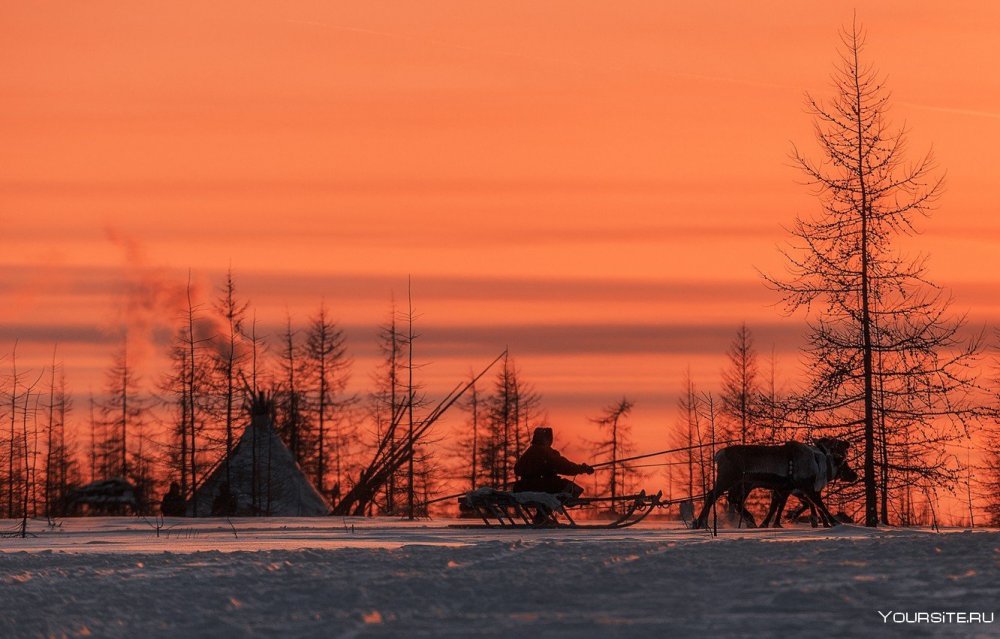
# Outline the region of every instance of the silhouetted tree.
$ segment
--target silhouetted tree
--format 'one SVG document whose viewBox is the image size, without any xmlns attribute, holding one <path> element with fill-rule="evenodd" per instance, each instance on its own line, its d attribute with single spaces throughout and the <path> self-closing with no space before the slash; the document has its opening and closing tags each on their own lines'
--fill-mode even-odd
<svg viewBox="0 0 1000 639">
<path fill-rule="evenodd" d="M 492 486 L 506 490 L 511 483 L 513 467 L 521 453 L 528 445 L 531 436 L 528 421 L 542 400 L 523 378 L 513 359 L 505 355 L 494 380 L 492 392 L 483 398 L 485 413 L 485 430 L 479 442 L 479 459 L 485 477 Z"/>
<path fill-rule="evenodd" d="M 166 407 L 170 441 L 165 448 L 164 455 L 167 472 L 180 479 L 181 495 L 187 495 L 189 484 L 188 478 L 189 420 L 188 411 L 189 407 L 186 384 L 188 376 L 188 356 L 183 343 L 177 344 L 177 336 L 168 353 L 170 368 L 163 376 L 158 385 L 158 401 Z"/>
<path fill-rule="evenodd" d="M 671 447 L 686 449 L 677 458 L 678 464 L 670 467 L 671 485 L 676 478 L 684 487 L 688 496 L 695 497 L 706 492 L 712 463 L 709 450 L 701 445 L 708 443 L 708 434 L 703 423 L 703 414 L 702 399 L 688 369 L 683 380 L 684 388 L 678 400 L 678 419 L 670 441 Z"/>
<path fill-rule="evenodd" d="M 103 419 L 106 430 L 104 434 L 102 474 L 106 477 L 129 478 L 129 433 L 138 428 L 143 421 L 144 400 L 140 395 L 138 379 L 131 366 L 128 356 L 128 336 L 123 334 L 121 345 L 106 376 L 106 398 L 102 406 Z"/>
<path fill-rule="evenodd" d="M 886 521 L 891 479 L 944 483 L 954 479 L 955 465 L 946 452 L 946 444 L 961 436 L 975 414 L 969 397 L 975 383 L 969 368 L 978 351 L 978 342 L 964 343 L 958 334 L 963 322 L 947 318 L 948 298 L 927 283 L 924 258 L 907 259 L 896 251 L 896 238 L 912 234 L 917 218 L 927 215 L 941 193 L 941 180 L 932 176 L 933 164 L 930 153 L 910 164 L 903 158 L 904 131 L 892 129 L 887 122 L 888 94 L 875 70 L 862 62 L 864 34 L 856 25 L 842 33 L 843 52 L 834 73 L 835 94 L 828 104 L 808 98 L 823 159 L 816 162 L 795 149 L 793 157 L 821 199 L 821 211 L 813 217 L 798 217 L 791 231 L 795 241 L 783 252 L 789 264 L 787 279 L 766 278 L 782 294 L 788 311 L 805 310 L 810 322 L 806 355 L 812 378 L 810 391 L 800 399 L 806 417 L 816 428 L 862 443 L 865 524 L 878 525 L 880 492 L 882 496 L 882 521 Z"/>
<path fill-rule="evenodd" d="M 742 444 L 759 442 L 763 437 L 759 431 L 758 416 L 760 412 L 758 404 L 760 397 L 757 356 L 751 332 L 744 321 L 739 328 L 727 352 L 727 367 L 722 371 L 721 412 L 728 420 L 729 427 L 722 434 L 724 439 L 737 441 Z"/>
<path fill-rule="evenodd" d="M 376 455 L 383 455 L 390 458 L 396 455 L 401 440 L 400 427 L 406 408 L 406 392 L 402 383 L 405 367 L 406 340 L 405 335 L 398 327 L 396 306 L 393 300 L 387 322 L 379 327 L 377 335 L 379 353 L 382 359 L 374 378 L 374 389 L 368 398 L 375 426 L 375 441 L 372 447 Z M 403 485 L 403 478 L 399 476 L 398 470 L 393 470 L 380 487 L 384 492 L 383 512 L 390 514 L 395 513 L 399 487 Z"/>
<path fill-rule="evenodd" d="M 975 468 L 977 479 L 977 493 L 985 515 L 987 525 L 996 527 L 1000 525 L 1000 388 L 1000 376 L 994 376 L 994 386 L 992 394 L 996 405 L 991 419 L 978 439 L 979 443 L 979 461 Z M 972 473 L 973 463 L 969 459 L 967 472 Z M 969 457 L 971 457 L 971 449 L 974 439 L 969 438 Z M 1000 330 L 996 330 L 994 337 L 1000 337 Z M 970 526 L 972 518 L 970 511 Z M 971 477 L 967 480 L 972 483 Z"/>
<path fill-rule="evenodd" d="M 480 452 L 480 431 L 483 419 L 483 401 L 477 386 L 473 384 L 460 406 L 468 415 L 453 448 L 457 462 L 455 475 L 463 483 L 467 483 L 469 490 L 476 490 L 482 474 L 482 468 L 479 462 Z M 474 375 L 470 371 L 470 378 Z"/>
<path fill-rule="evenodd" d="M 291 315 L 286 317 L 286 328 L 281 337 L 279 353 L 279 391 L 276 398 L 277 421 L 279 434 L 298 464 L 305 468 L 308 454 L 311 449 L 311 427 L 306 409 L 307 405 L 305 394 L 302 370 L 303 366 L 302 349 L 292 324 Z"/>
<path fill-rule="evenodd" d="M 199 439 L 202 435 L 206 425 L 206 419 L 209 413 L 209 386 L 211 382 L 211 366 L 205 346 L 212 339 L 211 335 L 199 337 L 195 334 L 199 309 L 194 303 L 190 269 L 189 271 L 186 291 L 185 326 L 178 344 L 187 354 L 186 379 L 182 380 L 188 405 L 186 410 L 189 430 L 187 439 L 190 471 L 189 475 L 193 512 L 197 512 L 197 495 L 196 488 L 200 480 L 199 473 L 200 464 L 198 455 L 200 450 Z"/>
<path fill-rule="evenodd" d="M 344 427 L 346 419 L 342 414 L 349 400 L 343 396 L 349 379 L 350 360 L 347 354 L 346 339 L 343 332 L 329 316 L 325 305 L 321 304 L 317 313 L 311 320 L 303 351 L 303 382 L 308 385 L 309 407 L 316 430 L 316 447 L 310 463 L 314 471 L 314 482 L 321 492 L 326 492 L 329 469 L 328 448 L 330 441 L 330 430 L 336 431 Z M 341 451 L 334 449 L 337 475 L 335 481 L 339 482 Z M 332 441 L 337 442 L 339 438 L 334 437 Z"/>
<path fill-rule="evenodd" d="M 423 398 L 414 382 L 414 355 L 415 341 L 418 336 L 414 331 L 415 312 L 413 307 L 412 286 L 408 280 L 405 345 L 406 349 L 406 413 L 407 427 L 406 436 L 407 474 L 406 491 L 408 519 L 413 520 L 416 514 L 417 496 L 418 488 L 424 493 L 429 493 L 434 472 L 437 468 L 437 464 L 433 462 L 432 455 L 428 446 L 424 446 L 418 451 L 415 435 L 414 411 L 418 406 L 423 407 Z M 424 486 L 418 487 L 416 472 L 419 457 L 420 467 L 420 481 Z M 426 507 L 422 511 L 426 515 Z"/>
<path fill-rule="evenodd" d="M 37 421 L 40 405 L 40 393 L 34 395 L 34 403 L 32 403 L 33 392 L 44 371 L 26 388 L 23 397 L 21 434 L 23 459 L 21 460 L 23 471 L 21 478 L 21 497 L 22 495 L 20 533 L 21 537 L 27 537 L 27 530 L 28 518 L 36 514 L 37 501 L 33 503 L 31 499 L 35 486 L 35 463 L 37 459 L 37 440 L 38 426 Z M 33 421 L 33 431 L 29 433 L 28 422 Z"/>
<path fill-rule="evenodd" d="M 238 412 L 242 407 L 242 388 L 240 378 L 243 366 L 247 359 L 247 354 L 242 345 L 243 337 L 243 328 L 249 303 L 238 298 L 231 267 L 227 272 L 226 279 L 215 302 L 215 311 L 223 320 L 223 334 L 216 337 L 217 345 L 213 354 L 213 360 L 218 379 L 217 397 L 220 416 L 224 426 L 225 440 L 225 462 L 227 482 L 231 484 L 230 460 L 234 445 L 234 423 Z"/>
<path fill-rule="evenodd" d="M 98 474 L 98 467 L 100 456 L 99 447 L 101 424 L 96 415 L 96 402 L 91 391 L 88 396 L 89 412 L 89 429 L 90 433 L 89 460 L 89 482 L 96 481 Z"/>
<path fill-rule="evenodd" d="M 61 363 L 57 362 L 55 348 L 50 370 L 49 401 L 47 405 L 46 442 L 46 451 L 44 475 L 44 489 L 45 517 L 50 517 L 64 515 L 70 483 L 76 480 L 76 464 L 72 454 L 72 440 L 67 438 L 67 418 L 72 406 L 72 398 L 67 394 L 65 372 Z"/>
<path fill-rule="evenodd" d="M 764 443 L 775 444 L 795 438 L 786 425 L 786 420 L 789 409 L 789 400 L 779 386 L 777 367 L 777 356 L 773 345 L 764 376 L 764 381 L 756 402 L 760 433 Z"/>
<path fill-rule="evenodd" d="M 995 527 L 1000 526 L 1000 428 L 995 424 L 986 435 L 982 464 L 979 470 L 981 477 L 979 488 L 980 496 L 987 519 L 987 525 Z"/>
<path fill-rule="evenodd" d="M 186 295 L 186 303 L 180 323 L 176 330 L 168 354 L 171 367 L 158 384 L 163 402 L 173 414 L 171 432 L 173 441 L 166 448 L 166 464 L 172 476 L 179 477 L 180 493 L 185 497 L 191 496 L 198 483 L 199 454 L 205 455 L 199 441 L 204 437 L 205 423 L 211 408 L 213 363 L 209 358 L 206 346 L 213 336 L 201 333 L 207 332 L 198 314 L 200 309 L 194 303 L 191 279 L 189 274 Z"/>
<path fill-rule="evenodd" d="M 637 476 L 638 471 L 626 462 L 619 461 L 630 456 L 634 451 L 631 435 L 631 429 L 628 419 L 634 404 L 624 396 L 622 399 L 607 406 L 599 417 L 591 419 L 598 427 L 604 438 L 596 443 L 593 453 L 595 458 L 611 463 L 597 472 L 606 477 L 606 489 L 611 499 L 611 509 L 616 510 L 618 506 L 617 499 L 627 492 L 632 479 Z"/>
<path fill-rule="evenodd" d="M 7 518 L 14 518 L 20 509 L 21 495 L 19 488 L 20 479 L 28 470 L 21 466 L 24 459 L 27 446 L 27 441 L 19 435 L 17 427 L 19 412 L 25 401 L 25 395 L 29 394 L 29 386 L 26 373 L 17 369 L 17 350 L 18 344 L 15 340 L 12 350 L 10 361 L 11 371 L 9 382 L 9 390 L 7 403 L 9 431 L 5 451 L 7 472 L 5 477 L 6 489 L 6 505 Z"/>
</svg>

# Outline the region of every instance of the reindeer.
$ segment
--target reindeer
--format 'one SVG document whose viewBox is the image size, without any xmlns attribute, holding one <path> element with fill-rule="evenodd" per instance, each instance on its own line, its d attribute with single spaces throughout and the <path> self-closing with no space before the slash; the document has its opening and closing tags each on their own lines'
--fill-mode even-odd
<svg viewBox="0 0 1000 639">
<path fill-rule="evenodd" d="M 830 438 L 822 438 L 814 441 L 814 447 L 824 456 L 816 461 L 826 464 L 825 469 L 823 486 L 817 489 L 817 494 L 830 482 L 837 480 L 852 484 L 858 480 L 858 474 L 846 463 L 846 456 L 849 444 L 843 441 Z M 796 490 L 774 491 L 768 513 L 762 523 L 762 527 L 767 527 L 773 516 L 773 527 L 780 527 L 785 505 L 789 496 L 794 495 L 801 501 L 800 512 L 807 507 L 810 511 L 810 520 L 816 528 L 817 505 L 806 495 Z M 839 524 L 838 518 L 830 516 L 829 511 L 824 512 L 821 508 L 819 514 L 826 527 Z"/>
<path fill-rule="evenodd" d="M 811 445 L 793 441 L 778 446 L 752 445 L 727 446 L 716 454 L 717 475 L 715 484 L 706 496 L 705 504 L 693 527 L 705 527 L 710 508 L 721 495 L 726 494 L 731 506 L 753 527 L 753 517 L 745 508 L 745 499 L 754 488 L 766 488 L 773 491 L 772 502 L 765 522 L 769 523 L 773 515 L 777 514 L 779 521 L 789 494 L 795 492 L 816 508 L 826 528 L 838 523 L 823 502 L 820 493 L 830 481 L 837 479 L 852 482 L 857 480 L 857 474 L 847 465 L 846 458 L 850 443 L 830 438 L 819 438 Z"/>
</svg>

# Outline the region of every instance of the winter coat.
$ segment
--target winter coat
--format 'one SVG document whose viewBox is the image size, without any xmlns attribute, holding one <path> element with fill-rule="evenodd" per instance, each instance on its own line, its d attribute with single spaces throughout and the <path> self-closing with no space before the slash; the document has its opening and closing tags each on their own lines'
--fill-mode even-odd
<svg viewBox="0 0 1000 639">
<path fill-rule="evenodd" d="M 584 473 L 586 468 L 584 465 L 571 462 L 549 445 L 532 444 L 528 447 L 517 461 L 514 467 L 514 471 L 517 476 L 530 482 L 537 480 L 545 480 L 553 478 L 557 475 L 575 475 Z"/>
</svg>

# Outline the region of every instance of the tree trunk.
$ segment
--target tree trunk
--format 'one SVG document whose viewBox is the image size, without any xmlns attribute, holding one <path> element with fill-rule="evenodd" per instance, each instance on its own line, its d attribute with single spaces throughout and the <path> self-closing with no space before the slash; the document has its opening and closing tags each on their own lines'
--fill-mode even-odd
<svg viewBox="0 0 1000 639">
<path fill-rule="evenodd" d="M 858 65 L 858 48 L 856 44 L 853 49 L 854 59 L 855 101 L 856 108 L 855 112 L 857 131 L 857 170 L 861 200 L 860 205 L 861 227 L 861 312 L 864 400 L 864 470 L 865 504 L 865 525 L 869 527 L 878 527 L 877 491 L 874 457 L 875 451 L 872 324 L 870 310 L 870 276 L 869 267 L 870 249 L 868 232 L 868 212 L 867 173 L 864 166 L 863 153 L 864 145 L 862 113 L 862 99 Z"/>
</svg>

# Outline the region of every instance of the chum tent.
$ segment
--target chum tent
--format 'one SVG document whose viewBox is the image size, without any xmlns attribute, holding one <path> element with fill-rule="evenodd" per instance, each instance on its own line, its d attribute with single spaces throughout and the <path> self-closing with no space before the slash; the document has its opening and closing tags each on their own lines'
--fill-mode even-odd
<svg viewBox="0 0 1000 639">
<path fill-rule="evenodd" d="M 222 459 L 199 485 L 187 503 L 187 515 L 206 516 L 229 514 L 240 516 L 322 516 L 330 514 L 330 505 L 309 480 L 273 427 L 274 404 L 272 399 L 262 394 L 254 398 L 251 409 L 252 419 L 233 449 L 231 455 Z M 230 495 L 227 500 L 225 487 L 228 482 Z"/>
</svg>

